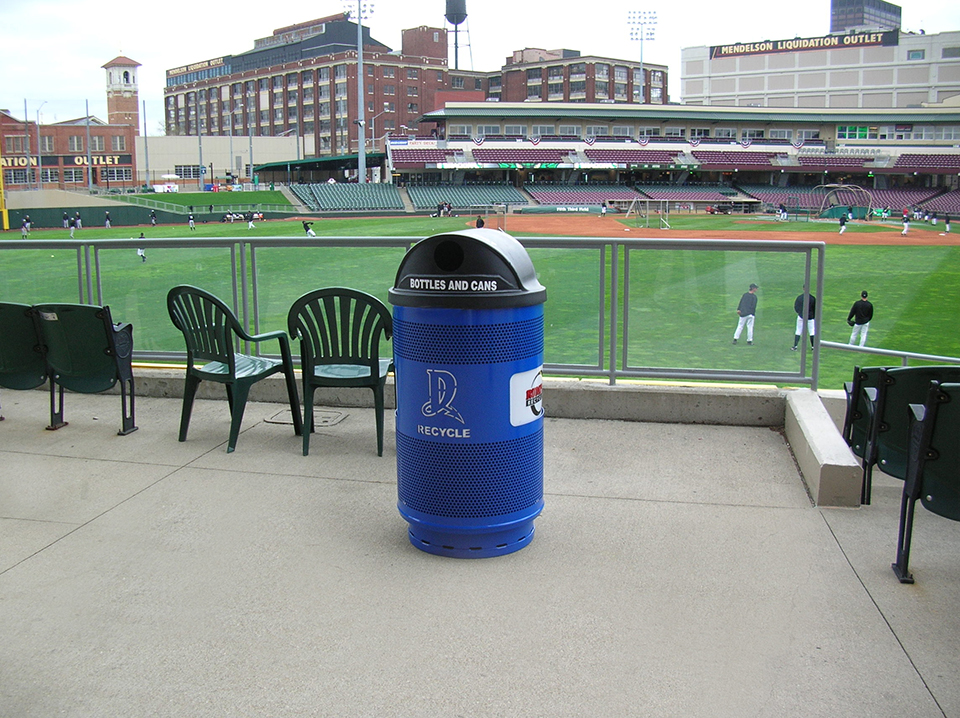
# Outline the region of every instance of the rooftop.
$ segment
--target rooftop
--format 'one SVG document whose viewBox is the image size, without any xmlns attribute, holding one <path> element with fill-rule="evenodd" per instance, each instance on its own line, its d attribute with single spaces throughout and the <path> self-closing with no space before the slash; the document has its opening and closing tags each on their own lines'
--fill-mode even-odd
<svg viewBox="0 0 960 718">
<path fill-rule="evenodd" d="M 119 398 L 110 395 L 66 396 L 67 428 L 45 432 L 49 396 L 42 391 L 3 392 L 0 435 L 0 715 L 9 716 L 406 716 L 910 716 L 914 718 L 960 716 L 960 560 L 960 524 L 917 510 L 911 567 L 918 583 L 901 586 L 889 568 L 895 553 L 901 483 L 877 473 L 871 507 L 831 509 L 813 506 L 783 434 L 774 427 L 671 424 L 602 419 L 548 418 L 545 425 L 545 508 L 530 546 L 507 556 L 469 561 L 433 556 L 412 547 L 397 508 L 393 417 L 388 411 L 384 457 L 376 457 L 373 411 L 366 408 L 328 408 L 306 458 L 280 404 L 249 403 L 236 453 L 225 453 L 228 419 L 225 400 L 197 400 L 187 442 L 177 443 L 180 404 L 174 380 L 137 399 L 138 432 L 118 437 Z"/>
</svg>

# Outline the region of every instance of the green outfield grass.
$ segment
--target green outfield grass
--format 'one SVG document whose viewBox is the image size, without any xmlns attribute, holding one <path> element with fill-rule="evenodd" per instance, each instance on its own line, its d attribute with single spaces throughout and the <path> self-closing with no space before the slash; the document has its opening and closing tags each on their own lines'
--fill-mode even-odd
<svg viewBox="0 0 960 718">
<path fill-rule="evenodd" d="M 143 196 L 151 199 L 185 207 L 193 206 L 200 211 L 212 205 L 216 207 L 244 204 L 283 205 L 290 205 L 289 199 L 280 191 L 261 190 L 263 191 L 235 192 L 223 192 L 161 193 Z"/>
<path fill-rule="evenodd" d="M 672 252 L 644 250 L 631 252 L 630 364 L 640 366 L 796 371 L 800 356 L 791 351 L 795 322 L 793 303 L 802 282 L 803 259 L 788 254 Z M 845 316 L 863 288 L 877 307 L 868 342 L 872 346 L 960 357 L 960 247 L 827 246 L 821 338 L 845 343 L 850 335 Z M 174 284 L 193 283 L 228 298 L 231 290 L 227 249 L 148 249 L 148 262 L 141 262 L 133 249 L 101 251 L 103 290 L 116 318 L 134 323 L 136 347 L 146 350 L 181 349 L 182 340 L 169 322 L 164 303 L 166 292 Z M 261 331 L 284 327 L 287 308 L 301 293 L 320 286 L 339 285 L 363 289 L 385 300 L 403 253 L 402 249 L 309 248 L 258 250 Z M 548 294 L 546 312 L 546 360 L 551 363 L 597 363 L 599 297 L 596 250 L 531 249 L 530 254 Z M 0 284 L 4 301 L 76 301 L 76 256 L 72 251 L 0 251 Z M 466 227 L 468 218 L 377 218 L 316 220 L 313 230 L 328 236 L 408 236 L 415 239 Z M 300 222 L 268 221 L 249 231 L 245 222 L 200 224 L 194 233 L 186 225 L 82 230 L 77 236 L 93 238 L 167 237 L 303 236 Z M 771 220 L 695 215 L 671 216 L 673 228 L 706 231 L 744 231 L 785 229 L 824 233 L 837 231 L 835 223 L 805 222 L 783 224 Z M 754 346 L 732 345 L 736 304 L 751 281 L 760 285 Z M 856 363 L 883 364 L 852 353 L 823 350 L 820 386 L 838 389 Z M 32 239 L 68 237 L 68 230 L 34 231 Z M 875 226 L 855 223 L 846 234 L 876 231 Z M 7 232 L 3 239 L 15 244 L 20 232 Z M 914 236 L 935 230 L 916 226 Z M 207 206 L 213 194 L 201 194 Z"/>
</svg>

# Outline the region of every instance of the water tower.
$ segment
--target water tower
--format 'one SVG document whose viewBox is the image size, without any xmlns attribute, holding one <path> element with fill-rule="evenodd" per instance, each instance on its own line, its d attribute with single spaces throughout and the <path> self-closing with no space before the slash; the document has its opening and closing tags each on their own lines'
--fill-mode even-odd
<svg viewBox="0 0 960 718">
<path fill-rule="evenodd" d="M 454 69 L 459 69 L 458 58 L 459 44 L 458 33 L 459 25 L 465 21 L 467 17 L 465 4 L 465 0 L 446 0 L 446 9 L 445 16 L 446 20 L 454 26 Z"/>
</svg>

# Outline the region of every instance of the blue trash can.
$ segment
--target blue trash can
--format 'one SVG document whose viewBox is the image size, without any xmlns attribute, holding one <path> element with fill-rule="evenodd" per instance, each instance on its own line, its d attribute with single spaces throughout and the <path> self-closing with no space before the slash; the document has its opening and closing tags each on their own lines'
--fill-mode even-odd
<svg viewBox="0 0 960 718">
<path fill-rule="evenodd" d="M 478 558 L 512 553 L 531 543 L 535 519 L 543 509 L 543 425 L 542 380 L 545 290 L 538 280 L 528 253 L 516 239 L 498 230 L 473 229 L 427 237 L 407 251 L 388 296 L 393 306 L 397 404 L 396 432 L 399 512 L 409 524 L 409 539 L 416 548 L 438 555 Z"/>
</svg>

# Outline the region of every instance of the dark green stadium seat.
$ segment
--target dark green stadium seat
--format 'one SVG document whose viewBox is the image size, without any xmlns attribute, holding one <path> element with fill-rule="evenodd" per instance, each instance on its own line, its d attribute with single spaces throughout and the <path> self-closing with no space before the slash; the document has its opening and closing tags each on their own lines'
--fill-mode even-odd
<svg viewBox="0 0 960 718">
<path fill-rule="evenodd" d="M 47 378 L 47 367 L 39 337 L 36 314 L 30 305 L 12 303 L 0 303 L 0 387 L 18 390 L 34 389 L 43 385 Z M 1 412 L 0 420 L 4 420 Z"/>
<path fill-rule="evenodd" d="M 235 450 L 244 411 L 251 385 L 276 373 L 284 373 L 295 433 L 300 436 L 302 427 L 296 383 L 287 335 L 282 331 L 251 335 L 246 332 L 230 308 L 215 296 L 197 287 L 182 285 L 168 291 L 167 304 L 172 323 L 183 333 L 187 351 L 187 364 L 179 437 L 181 443 L 186 440 L 193 403 L 200 381 L 207 380 L 224 384 L 231 414 L 231 425 L 227 448 L 228 454 Z M 282 357 L 278 359 L 236 353 L 237 338 L 244 341 L 257 343 L 277 339 Z"/>
<path fill-rule="evenodd" d="M 913 583 L 914 579 L 909 570 L 909 561 L 916 499 L 930 512 L 960 522 L 960 406 L 960 384 L 931 382 L 924 405 L 911 404 L 910 410 L 908 467 L 902 497 L 896 562 L 891 567 L 901 583 Z"/>
<path fill-rule="evenodd" d="M 869 418 L 865 404 L 865 399 L 863 389 L 870 387 L 876 387 L 879 381 L 881 367 L 855 367 L 852 381 L 843 383 L 846 396 L 846 411 L 842 433 L 843 438 L 850 447 L 855 455 L 862 458 L 864 456 L 867 434 L 869 427 Z"/>
<path fill-rule="evenodd" d="M 121 395 L 122 422 L 119 434 L 126 435 L 138 429 L 135 423 L 135 395 L 132 369 L 133 327 L 129 323 L 114 324 L 108 306 L 77 304 L 42 304 L 34 306 L 40 329 L 49 373 L 53 380 L 50 384 L 51 422 L 47 428 L 53 430 L 65 426 L 63 407 L 64 389 L 80 393 L 97 393 L 105 391 L 120 383 Z"/>
<path fill-rule="evenodd" d="M 946 382 L 960 382 L 960 365 L 937 365 L 939 366 L 881 368 L 877 387 L 864 389 L 867 411 L 870 421 L 863 460 L 862 504 L 870 504 L 873 466 L 894 478 L 904 479 L 906 475 L 908 436 L 908 406 L 913 403 L 921 403 L 925 398 L 931 381 Z"/>
<path fill-rule="evenodd" d="M 377 454 L 382 457 L 384 421 L 384 388 L 387 375 L 393 368 L 392 358 L 379 356 L 381 339 L 392 339 L 392 318 L 388 309 L 380 300 L 366 293 L 344 288 L 326 288 L 306 293 L 293 304 L 288 313 L 288 329 L 291 337 L 299 338 L 304 399 L 303 455 L 308 455 L 310 434 L 313 430 L 313 397 L 317 387 L 368 387 L 374 392 L 377 432 Z"/>
</svg>

